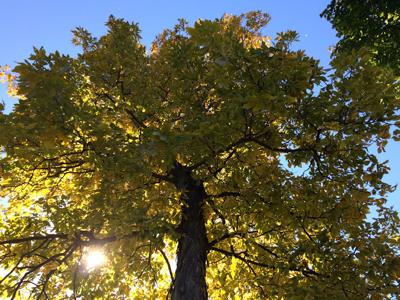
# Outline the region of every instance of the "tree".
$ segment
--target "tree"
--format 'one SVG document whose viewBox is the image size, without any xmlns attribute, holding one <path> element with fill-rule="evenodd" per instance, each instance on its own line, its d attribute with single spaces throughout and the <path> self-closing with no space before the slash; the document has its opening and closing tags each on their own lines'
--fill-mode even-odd
<svg viewBox="0 0 400 300">
<path fill-rule="evenodd" d="M 340 39 L 336 46 L 335 54 L 340 55 L 341 52 L 344 56 L 351 54 L 352 49 L 359 49 L 364 46 L 368 47 L 373 54 L 372 62 L 373 62 L 383 67 L 393 69 L 396 75 L 400 77 L 400 46 L 399 42 L 400 20 L 400 9 L 398 1 L 392 0 L 370 0 L 366 1 L 358 0 L 333 0 L 322 13 L 320 17 L 324 17 L 333 24 L 333 28 L 337 30 L 337 35 Z"/>
<path fill-rule="evenodd" d="M 400 126 L 393 74 L 368 64 L 369 54 L 362 50 L 350 56 L 332 61 L 333 74 L 328 77 L 315 59 L 306 56 L 303 51 L 292 52 L 289 45 L 297 39 L 294 32 L 281 33 L 273 44 L 260 31 L 271 18 L 259 11 L 238 16 L 225 16 L 218 21 L 200 20 L 191 28 L 181 19 L 173 30 L 166 30 L 156 38 L 149 55 L 141 44 L 138 25 L 111 17 L 107 23 L 108 33 L 97 40 L 81 27 L 74 31 L 74 43 L 83 47 L 77 59 L 35 48 L 31 57 L 13 69 L 18 76 L 15 88 L 20 98 L 12 113 L 0 115 L 1 175 L 1 196 L 9 200 L 2 217 L 0 248 L 1 267 L 7 271 L 1 280 L 0 294 L 13 300 L 25 293 L 36 299 L 203 299 L 357 299 L 383 299 L 386 295 L 399 295 L 398 280 L 400 273 L 398 213 L 385 205 L 385 195 L 394 189 L 381 179 L 389 168 L 368 151 L 368 146 L 375 144 L 382 150 L 391 136 L 389 131 L 393 123 Z M 101 266 L 89 269 L 85 263 L 89 251 L 101 251 L 107 259 Z M 380 215 L 370 222 L 365 218 L 374 204 Z M 393 138 L 399 139 L 399 130 Z"/>
</svg>

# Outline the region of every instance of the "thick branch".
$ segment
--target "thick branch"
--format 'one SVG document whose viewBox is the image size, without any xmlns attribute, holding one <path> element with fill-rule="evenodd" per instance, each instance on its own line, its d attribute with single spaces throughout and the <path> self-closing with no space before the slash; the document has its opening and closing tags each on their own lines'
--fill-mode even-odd
<svg viewBox="0 0 400 300">
<path fill-rule="evenodd" d="M 247 236 L 246 235 L 245 233 L 235 232 L 231 233 L 229 233 L 222 236 L 221 237 L 210 242 L 209 241 L 209 246 L 212 247 L 216 245 L 218 243 L 226 239 L 238 236 L 243 237 Z"/>
<path fill-rule="evenodd" d="M 242 261 L 247 264 L 252 264 L 257 266 L 264 267 L 272 269 L 276 269 L 276 267 L 261 263 L 241 257 L 239 254 L 221 249 L 213 247 L 210 247 L 210 251 L 211 250 L 222 253 L 227 256 L 234 257 Z M 321 276 L 322 274 L 316 272 L 308 268 L 302 267 L 298 267 L 300 268 L 289 268 L 290 271 L 300 272 L 304 275 L 309 277 L 310 275 Z M 329 275 L 323 277 L 328 278 L 331 276 Z"/>
<path fill-rule="evenodd" d="M 31 241 L 44 240 L 55 239 L 59 238 L 60 239 L 68 239 L 68 234 L 48 234 L 50 235 L 42 236 L 37 236 L 24 238 L 18 239 L 14 239 L 3 241 L 0 242 L 0 245 L 15 244 Z"/>
<path fill-rule="evenodd" d="M 238 254 L 234 253 L 221 249 L 213 247 L 210 247 L 209 249 L 214 251 L 219 252 L 227 256 L 232 256 L 246 263 L 247 265 L 248 263 L 262 267 L 270 268 L 271 269 L 276 269 L 274 268 L 276 267 L 265 264 L 253 261 L 242 257 Z"/>
<path fill-rule="evenodd" d="M 156 173 L 152 173 L 152 176 L 156 178 L 167 182 L 174 183 L 174 179 L 173 178 L 168 176 L 162 175 Z"/>
<path fill-rule="evenodd" d="M 216 152 L 216 156 L 231 150 L 237 146 L 242 145 L 243 145 L 249 142 L 253 142 L 269 150 L 280 153 L 292 153 L 306 151 L 312 151 L 312 149 L 310 148 L 297 148 L 293 149 L 281 148 L 273 148 L 268 145 L 268 144 L 261 141 L 256 138 L 252 137 L 246 137 L 240 139 L 233 143 L 229 145 L 224 149 L 222 149 Z M 188 168 L 189 171 L 192 171 L 206 163 L 207 159 L 204 159 L 199 162 L 189 167 Z"/>
<path fill-rule="evenodd" d="M 140 232 L 132 232 L 131 234 L 125 235 L 119 238 L 118 240 L 116 236 L 107 237 L 103 238 L 96 238 L 91 232 L 87 231 L 79 231 L 75 236 L 75 238 L 71 239 L 75 245 L 81 246 L 101 245 L 123 239 L 132 238 L 136 237 Z M 0 242 L 0 245 L 16 244 L 25 242 L 34 241 L 44 240 L 61 239 L 68 240 L 68 234 L 49 234 L 45 236 L 36 236 L 17 239 L 6 240 Z M 80 235 L 89 238 L 88 242 L 80 239 Z"/>
</svg>

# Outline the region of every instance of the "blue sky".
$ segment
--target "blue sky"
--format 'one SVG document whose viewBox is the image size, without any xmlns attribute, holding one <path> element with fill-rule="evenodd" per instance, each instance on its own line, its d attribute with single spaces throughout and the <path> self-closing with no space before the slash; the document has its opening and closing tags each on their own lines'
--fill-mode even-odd
<svg viewBox="0 0 400 300">
<path fill-rule="evenodd" d="M 295 30 L 300 34 L 300 42 L 294 45 L 294 49 L 304 49 L 307 55 L 319 59 L 322 66 L 329 67 L 330 54 L 326 49 L 337 42 L 336 33 L 329 22 L 318 16 L 331 0 L 255 0 L 239 1 L 211 0 L 193 1 L 189 0 L 137 1 L 73 0 L 66 1 L 56 0 L 15 0 L 1 2 L 2 15 L 1 19 L 2 23 L 0 55 L 0 66 L 8 65 L 15 66 L 15 64 L 28 58 L 32 52 L 32 47 L 43 47 L 48 52 L 58 51 L 63 54 L 68 54 L 74 57 L 80 49 L 71 44 L 72 35 L 71 30 L 78 26 L 84 27 L 95 36 L 100 36 L 106 33 L 106 29 L 104 25 L 110 14 L 129 21 L 138 22 L 141 29 L 142 43 L 148 47 L 153 39 L 166 28 L 172 28 L 177 22 L 177 18 L 185 18 L 191 25 L 199 18 L 212 20 L 221 17 L 224 13 L 233 14 L 239 14 L 254 10 L 261 10 L 270 14 L 274 18 L 263 31 L 265 35 L 276 37 L 276 32 Z M 389 160 L 389 165 L 392 169 L 391 173 L 385 177 L 386 181 L 391 184 L 395 184 L 400 181 L 400 156 L 396 151 L 396 142 L 390 142 L 385 152 L 377 156 L 380 161 Z M 6 111 L 9 112 L 15 102 L 7 96 L 5 85 L 0 85 L 0 98 L 6 102 Z M 400 211 L 400 204 L 397 204 L 400 197 L 400 190 L 390 195 L 388 205 L 393 205 Z"/>
</svg>

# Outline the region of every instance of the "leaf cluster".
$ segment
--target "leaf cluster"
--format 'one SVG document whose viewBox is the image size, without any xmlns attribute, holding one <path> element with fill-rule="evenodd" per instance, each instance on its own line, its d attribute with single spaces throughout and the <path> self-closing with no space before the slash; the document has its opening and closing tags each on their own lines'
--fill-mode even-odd
<svg viewBox="0 0 400 300">
<path fill-rule="evenodd" d="M 227 16 L 213 21 L 199 20 L 192 28 L 182 19 L 173 30 L 166 30 L 157 37 L 149 55 L 141 42 L 137 24 L 109 17 L 107 34 L 97 40 L 81 27 L 74 31 L 74 43 L 83 47 L 77 59 L 36 48 L 30 59 L 17 65 L 19 102 L 11 114 L 0 114 L 0 195 L 9 201 L 2 217 L 0 235 L 0 257 L 2 266 L 8 273 L 0 280 L 0 295 L 16 300 L 24 289 L 37 299 L 64 299 L 68 297 L 91 299 L 157 299 L 167 294 L 174 277 L 171 266 L 176 250 L 185 191 L 177 189 L 173 170 L 178 164 L 204 187 L 202 209 L 208 237 L 207 280 L 210 297 L 217 299 L 345 299 L 378 299 L 397 294 L 400 271 L 397 212 L 385 207 L 385 196 L 395 188 L 382 181 L 389 168 L 367 150 L 373 143 L 383 151 L 394 123 L 399 126 L 399 98 L 396 93 L 393 74 L 370 64 L 371 54 L 364 49 L 332 61 L 333 72 L 328 77 L 317 60 L 300 51 L 292 51 L 290 45 L 298 38 L 295 32 L 280 33 L 274 42 L 259 31 L 271 19 L 265 13 L 252 12 L 238 16 Z M 86 270 L 85 259 L 91 249 L 102 249 L 108 261 L 100 268 Z M 370 223 L 365 218 L 374 204 L 380 216 Z M 302 174 L 295 173 L 291 167 L 302 168 Z"/>
<path fill-rule="evenodd" d="M 333 28 L 337 30 L 337 35 L 340 39 L 336 46 L 335 55 L 340 55 L 345 56 L 350 54 L 353 48 L 357 50 L 363 47 L 368 47 L 373 55 L 372 62 L 382 67 L 393 70 L 396 76 L 400 75 L 399 65 L 400 65 L 399 57 L 400 57 L 398 36 L 400 28 L 400 11 L 398 1 L 394 0 L 380 0 L 364 1 L 342 0 L 332 0 L 325 10 L 321 13 L 321 17 L 325 17 L 328 21 L 332 23 Z"/>
</svg>

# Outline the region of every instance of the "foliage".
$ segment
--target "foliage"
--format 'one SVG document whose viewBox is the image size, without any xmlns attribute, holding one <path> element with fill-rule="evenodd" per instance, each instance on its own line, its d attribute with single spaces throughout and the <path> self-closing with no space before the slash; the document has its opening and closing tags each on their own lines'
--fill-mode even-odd
<svg viewBox="0 0 400 300">
<path fill-rule="evenodd" d="M 400 46 L 399 42 L 400 20 L 400 9 L 398 1 L 394 0 L 370 0 L 366 1 L 360 0 L 333 0 L 322 13 L 320 17 L 324 17 L 333 24 L 333 28 L 337 30 L 337 35 L 340 39 L 336 46 L 335 54 L 347 56 L 351 53 L 352 49 L 359 49 L 365 46 L 373 53 L 372 61 L 380 66 L 393 70 L 397 76 L 400 76 Z"/>
<path fill-rule="evenodd" d="M 391 135 L 389 131 L 394 122 L 399 128 L 399 99 L 395 93 L 393 74 L 368 64 L 370 53 L 362 50 L 332 61 L 333 74 L 327 76 L 316 60 L 305 55 L 304 51 L 290 51 L 290 44 L 298 38 L 295 32 L 281 33 L 273 43 L 259 31 L 269 22 L 269 16 L 258 11 L 238 16 L 225 16 L 218 21 L 200 20 L 191 28 L 181 19 L 173 30 L 166 30 L 156 38 L 149 55 L 141 43 L 138 25 L 109 17 L 107 34 L 97 39 L 81 27 L 74 31 L 74 43 L 83 48 L 77 59 L 36 48 L 30 58 L 16 67 L 19 102 L 9 115 L 0 114 L 0 195 L 10 203 L 3 208 L 0 235 L 0 258 L 5 274 L 0 282 L 0 293 L 3 298 L 20 299 L 25 295 L 39 299 L 164 299 L 170 290 L 173 264 L 178 243 L 186 237 L 178 227 L 184 222 L 190 191 L 177 188 L 177 171 L 183 169 L 203 190 L 200 212 L 207 232 L 207 274 L 208 296 L 212 299 L 378 299 L 399 294 L 398 280 L 400 273 L 398 213 L 385 206 L 385 195 L 394 189 L 381 180 L 389 168 L 368 151 L 369 145 L 377 145 L 382 151 Z M 84 258 L 94 249 L 102 251 L 107 259 L 101 266 L 87 270 Z M 380 215 L 370 222 L 365 219 L 374 204 Z M 396 130 L 393 138 L 398 139 L 400 131 Z"/>
<path fill-rule="evenodd" d="M 12 97 L 17 97 L 17 86 L 15 86 L 15 82 L 17 78 L 17 75 L 9 72 L 10 66 L 5 65 L 7 66 L 3 67 L 0 66 L 0 83 L 7 83 L 7 87 L 8 95 Z"/>
</svg>

